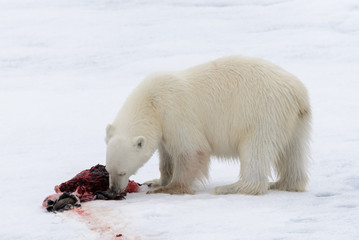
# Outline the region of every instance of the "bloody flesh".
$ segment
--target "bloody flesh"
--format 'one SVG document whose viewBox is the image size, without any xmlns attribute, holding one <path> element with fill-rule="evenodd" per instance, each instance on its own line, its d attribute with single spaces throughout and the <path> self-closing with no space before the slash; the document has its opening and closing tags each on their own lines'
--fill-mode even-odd
<svg viewBox="0 0 359 240">
<path fill-rule="evenodd" d="M 105 191 L 109 189 L 109 173 L 106 171 L 105 166 L 99 164 L 88 169 L 84 170 L 77 174 L 74 178 L 59 185 L 55 187 L 55 192 L 75 192 L 79 195 L 81 202 L 92 200 L 92 196 L 97 192 Z M 128 193 L 138 192 L 139 185 L 133 181 L 130 180 L 125 192 Z"/>
<path fill-rule="evenodd" d="M 80 206 L 79 202 L 84 202 L 93 200 L 97 199 L 104 200 L 119 200 L 124 199 L 125 193 L 131 193 L 139 191 L 139 184 L 133 181 L 129 180 L 128 186 L 123 193 L 119 193 L 114 192 L 109 189 L 109 173 L 106 171 L 105 166 L 99 164 L 94 166 L 89 169 L 83 170 L 70 180 L 63 183 L 59 185 L 55 186 L 55 190 L 56 194 L 51 195 L 46 198 L 43 202 L 43 207 L 50 211 L 66 210 L 72 207 L 78 207 Z"/>
</svg>

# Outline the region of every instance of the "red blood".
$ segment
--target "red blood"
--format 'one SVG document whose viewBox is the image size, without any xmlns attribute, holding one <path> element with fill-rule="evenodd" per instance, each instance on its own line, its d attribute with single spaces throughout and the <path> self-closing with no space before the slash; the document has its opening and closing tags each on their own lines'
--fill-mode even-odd
<svg viewBox="0 0 359 240">
<path fill-rule="evenodd" d="M 116 237 L 122 237 L 124 235 L 120 234 L 117 234 Z"/>
<path fill-rule="evenodd" d="M 73 211 L 82 216 L 89 216 L 92 214 L 88 211 L 84 210 L 80 208 L 74 208 Z"/>
</svg>

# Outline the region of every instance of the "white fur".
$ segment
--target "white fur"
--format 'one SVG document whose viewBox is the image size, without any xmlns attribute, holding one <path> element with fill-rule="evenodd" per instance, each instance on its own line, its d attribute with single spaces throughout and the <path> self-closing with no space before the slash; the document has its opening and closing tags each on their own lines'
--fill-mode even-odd
<svg viewBox="0 0 359 240">
<path fill-rule="evenodd" d="M 129 177 L 151 157 L 155 150 L 159 149 L 161 178 L 157 183 L 161 185 L 150 192 L 180 193 L 191 193 L 195 181 L 207 178 L 210 155 L 226 159 L 240 160 L 241 166 L 239 180 L 233 184 L 215 188 L 217 194 L 239 193 L 254 194 L 265 194 L 269 188 L 292 191 L 304 191 L 308 178 L 307 172 L 308 146 L 310 127 L 311 111 L 306 89 L 296 77 L 277 66 L 264 60 L 239 56 L 233 56 L 219 59 L 181 71 L 173 72 L 158 72 L 147 77 L 130 95 L 113 123 L 107 127 L 107 168 L 110 173 L 112 188 L 123 190 Z M 279 180 L 269 186 L 268 180 L 272 168 L 276 169 Z M 142 142 L 140 147 L 136 145 L 139 135 Z"/>
</svg>

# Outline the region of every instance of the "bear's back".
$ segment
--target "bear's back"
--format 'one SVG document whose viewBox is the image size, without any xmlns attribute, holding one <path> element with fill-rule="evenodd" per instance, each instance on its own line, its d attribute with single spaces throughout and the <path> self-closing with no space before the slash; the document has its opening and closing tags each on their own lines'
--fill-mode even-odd
<svg viewBox="0 0 359 240">
<path fill-rule="evenodd" d="M 184 90 L 180 94 L 182 98 L 187 100 L 188 107 L 199 113 L 208 119 L 215 114 L 215 118 L 224 120 L 221 122 L 226 122 L 238 121 L 239 115 L 242 119 L 252 123 L 258 119 L 263 120 L 263 114 L 276 114 L 272 111 L 288 111 L 297 107 L 298 101 L 307 101 L 307 95 L 306 90 L 303 85 L 296 77 L 279 67 L 265 60 L 240 56 L 232 56 L 219 59 L 175 73 L 184 85 Z"/>
<path fill-rule="evenodd" d="M 171 139 L 182 138 L 175 140 L 174 144 L 181 142 L 194 142 L 198 144 L 205 143 L 207 149 L 208 145 L 216 155 L 228 157 L 235 156 L 240 139 L 253 129 L 260 128 L 265 124 L 267 129 L 292 128 L 287 124 L 292 124 L 297 117 L 300 105 L 307 102 L 307 94 L 303 85 L 291 74 L 279 67 L 264 60 L 239 56 L 232 56 L 205 63 L 182 71 L 170 72 L 160 72 L 150 75 L 138 88 L 137 96 L 145 97 L 146 104 L 154 110 L 160 119 L 164 138 Z"/>
</svg>

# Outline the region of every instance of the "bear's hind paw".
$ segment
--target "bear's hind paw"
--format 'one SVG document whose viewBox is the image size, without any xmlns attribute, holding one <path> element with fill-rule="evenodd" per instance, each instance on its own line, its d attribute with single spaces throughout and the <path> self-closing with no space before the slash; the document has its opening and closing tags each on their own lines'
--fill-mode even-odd
<svg viewBox="0 0 359 240">
<path fill-rule="evenodd" d="M 274 182 L 269 184 L 269 189 L 274 190 L 286 191 L 293 192 L 304 192 L 305 190 L 305 184 L 290 184 L 283 182 Z"/>
<path fill-rule="evenodd" d="M 215 194 L 219 195 L 222 194 L 241 194 L 258 195 L 265 194 L 268 190 L 268 186 L 256 185 L 249 185 L 238 182 L 233 184 L 221 186 L 215 188 Z"/>
</svg>

